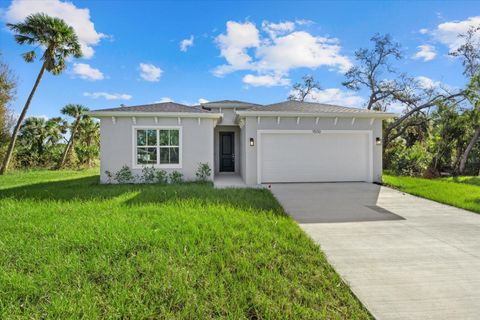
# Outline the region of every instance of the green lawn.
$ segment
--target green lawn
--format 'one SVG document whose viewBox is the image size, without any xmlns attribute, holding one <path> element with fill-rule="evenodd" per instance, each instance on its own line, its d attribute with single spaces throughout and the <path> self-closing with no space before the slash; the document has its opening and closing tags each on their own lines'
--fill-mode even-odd
<svg viewBox="0 0 480 320">
<path fill-rule="evenodd" d="M 480 177 L 475 177 L 443 178 L 439 179 L 428 179 L 412 177 L 401 176 L 383 175 L 383 181 L 385 184 L 393 187 L 405 192 L 446 204 L 480 213 Z"/>
<path fill-rule="evenodd" d="M 269 191 L 256 189 L 216 190 L 209 184 L 185 184 L 174 186 L 144 185 L 98 185 L 98 170 L 82 171 L 33 171 L 0 176 L 0 319 L 134 318 L 199 319 L 219 318 L 240 319 L 369 319 L 370 315 L 328 263 L 318 248 L 283 211 Z"/>
</svg>

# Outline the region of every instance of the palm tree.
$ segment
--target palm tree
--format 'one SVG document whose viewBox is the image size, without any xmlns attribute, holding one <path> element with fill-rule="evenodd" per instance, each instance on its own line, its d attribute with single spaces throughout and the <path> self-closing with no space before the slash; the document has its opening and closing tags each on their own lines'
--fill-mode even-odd
<svg viewBox="0 0 480 320">
<path fill-rule="evenodd" d="M 67 131 L 68 125 L 67 121 L 60 117 L 55 117 L 47 120 L 44 127 L 45 133 L 45 139 L 44 141 L 45 145 L 50 146 L 50 147 L 55 145 L 65 136 L 63 136 Z"/>
<path fill-rule="evenodd" d="M 11 159 L 20 127 L 25 117 L 33 97 L 45 71 L 50 72 L 54 75 L 59 75 L 65 68 L 65 58 L 72 56 L 78 58 L 82 56 L 81 48 L 76 35 L 74 29 L 66 24 L 62 19 L 54 18 L 42 13 L 29 15 L 24 22 L 13 24 L 7 24 L 8 28 L 16 33 L 15 38 L 16 42 L 21 45 L 25 44 L 43 48 L 45 49 L 40 59 L 43 63 L 34 85 L 19 117 L 13 131 L 12 137 L 9 143 L 8 149 L 0 169 L 0 174 L 5 174 Z M 31 50 L 22 55 L 26 62 L 32 62 L 36 59 L 36 54 L 35 50 Z"/>
<path fill-rule="evenodd" d="M 78 129 L 78 136 L 80 141 L 85 143 L 88 146 L 99 143 L 99 133 L 100 127 L 98 122 L 93 120 L 92 118 L 86 115 L 85 115 L 82 120 Z"/>
<path fill-rule="evenodd" d="M 46 139 L 46 135 L 45 126 L 46 122 L 44 118 L 36 117 L 28 117 L 22 124 L 19 130 L 18 139 L 20 145 L 32 152 L 40 154 L 42 153 L 45 139 Z"/>
<path fill-rule="evenodd" d="M 74 141 L 75 136 L 77 132 L 82 119 L 84 113 L 89 110 L 88 108 L 83 106 L 79 104 L 69 104 L 61 109 L 61 113 L 72 117 L 75 119 L 71 127 L 71 133 L 70 138 L 65 148 L 63 155 L 59 164 L 57 168 L 62 168 L 66 161 L 68 154 L 72 148 Z"/>
<path fill-rule="evenodd" d="M 99 123 L 88 116 L 84 116 L 81 121 L 76 135 L 77 141 L 77 147 L 74 148 L 77 152 L 77 155 L 82 164 L 85 164 L 90 167 L 94 165 L 94 160 L 97 158 L 99 153 L 100 127 Z"/>
</svg>

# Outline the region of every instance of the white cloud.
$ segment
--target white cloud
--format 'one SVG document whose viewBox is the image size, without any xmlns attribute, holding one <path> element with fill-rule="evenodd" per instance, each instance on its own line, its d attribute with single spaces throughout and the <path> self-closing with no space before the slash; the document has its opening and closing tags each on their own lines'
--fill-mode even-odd
<svg viewBox="0 0 480 320">
<path fill-rule="evenodd" d="M 218 76 L 222 76 L 233 71 L 251 68 L 250 62 L 253 60 L 247 52 L 247 49 L 257 47 L 260 45 L 260 39 L 259 32 L 255 25 L 249 22 L 243 23 L 239 23 L 232 21 L 228 21 L 226 34 L 221 34 L 215 39 L 221 51 L 221 56 L 225 58 L 228 64 L 217 67 L 213 74 Z"/>
<path fill-rule="evenodd" d="M 169 97 L 161 97 L 163 98 L 159 98 L 161 99 L 153 102 L 156 103 L 161 103 L 170 102 L 174 102 L 172 101 L 174 100 Z"/>
<path fill-rule="evenodd" d="M 22 21 L 29 15 L 42 12 L 51 16 L 61 18 L 69 25 L 73 27 L 78 37 L 82 50 L 84 58 L 91 58 L 94 54 L 93 46 L 97 45 L 105 35 L 96 31 L 93 23 L 90 18 L 89 9 L 80 9 L 70 2 L 64 2 L 56 0 L 30 1 L 26 0 L 13 0 L 11 4 L 5 13 L 5 18 L 7 22 L 14 23 Z"/>
<path fill-rule="evenodd" d="M 142 63 L 141 62 L 139 66 L 140 70 L 140 77 L 145 80 L 151 82 L 158 82 L 160 78 L 163 71 L 162 69 L 152 64 Z"/>
<path fill-rule="evenodd" d="M 278 72 L 285 72 L 295 68 L 310 68 L 314 69 L 322 66 L 326 66 L 336 68 L 341 72 L 346 72 L 352 65 L 349 59 L 345 56 L 340 55 L 340 47 L 336 39 L 314 36 L 307 32 L 303 31 L 296 31 L 281 37 L 274 39 L 273 44 L 262 46 L 257 50 L 257 55 L 260 59 L 258 65 L 261 70 L 274 70 Z"/>
<path fill-rule="evenodd" d="M 420 87 L 420 88 L 425 89 L 434 89 L 439 87 L 443 84 L 439 81 L 436 81 L 424 76 L 417 76 L 419 77 L 415 77 L 415 79 Z"/>
<path fill-rule="evenodd" d="M 88 64 L 80 63 L 74 63 L 72 73 L 82 79 L 94 81 L 96 80 L 100 80 L 104 79 L 104 75 L 103 74 L 99 69 L 93 68 Z"/>
<path fill-rule="evenodd" d="M 473 16 L 475 17 L 470 17 L 465 20 L 459 21 L 455 21 L 445 22 L 438 25 L 436 29 L 432 31 L 433 36 L 439 41 L 444 44 L 448 46 L 450 50 L 454 50 L 460 46 L 463 40 L 458 38 L 458 34 L 464 34 L 471 27 L 476 27 L 480 25 L 480 16 Z"/>
<path fill-rule="evenodd" d="M 29 117 L 39 118 L 43 119 L 45 121 L 49 120 L 49 117 L 47 115 L 41 114 L 43 115 L 32 115 Z"/>
<path fill-rule="evenodd" d="M 298 25 L 306 25 L 306 26 L 314 24 L 315 23 L 311 20 L 305 19 L 298 19 L 294 22 Z"/>
<path fill-rule="evenodd" d="M 183 39 L 180 43 L 180 50 L 183 52 L 187 52 L 188 48 L 193 46 L 194 42 L 194 36 L 192 35 L 187 39 Z"/>
<path fill-rule="evenodd" d="M 242 70 L 256 72 L 257 74 L 249 74 L 244 77 L 244 82 L 254 85 L 261 86 L 284 85 L 288 79 L 288 74 L 291 69 L 302 68 L 308 68 L 313 69 L 324 66 L 343 72 L 347 71 L 352 65 L 348 57 L 340 54 L 341 47 L 337 39 L 332 38 L 315 36 L 305 31 L 295 30 L 301 23 L 288 21 L 277 23 L 264 21 L 262 25 L 263 35 L 252 22 L 241 23 L 228 20 L 226 32 L 219 35 L 215 40 L 220 49 L 220 54 L 228 63 L 219 66 L 213 71 L 216 76 L 221 76 L 236 71 Z"/>
<path fill-rule="evenodd" d="M 419 30 L 420 35 L 421 34 L 425 34 L 429 33 L 429 30 L 427 28 L 423 28 Z"/>
<path fill-rule="evenodd" d="M 278 35 L 287 33 L 288 32 L 292 32 L 295 28 L 295 23 L 290 21 L 282 22 L 278 23 L 274 23 L 266 21 L 262 21 L 262 29 L 267 33 L 268 33 L 271 38 L 276 38 Z"/>
<path fill-rule="evenodd" d="M 198 104 L 204 104 L 209 102 L 209 100 L 203 98 L 199 98 L 201 99 L 198 99 Z"/>
<path fill-rule="evenodd" d="M 250 85 L 255 87 L 262 86 L 268 87 L 277 86 L 286 86 L 290 84 L 290 79 L 284 78 L 280 75 L 259 75 L 247 74 L 242 79 L 245 84 Z"/>
<path fill-rule="evenodd" d="M 389 112 L 392 112 L 398 114 L 402 114 L 404 111 L 407 105 L 400 102 L 394 101 L 393 103 L 389 104 L 388 109 Z"/>
<path fill-rule="evenodd" d="M 88 92 L 84 92 L 83 95 L 87 97 L 90 97 L 95 99 L 99 98 L 103 98 L 107 100 L 129 100 L 133 97 L 132 96 L 128 94 L 113 93 L 101 92 L 91 92 L 93 93 Z"/>
<path fill-rule="evenodd" d="M 310 95 L 306 99 L 307 102 L 316 102 L 337 105 L 349 107 L 355 107 L 360 108 L 365 101 L 363 97 L 357 95 L 353 92 L 349 91 L 343 91 L 337 88 L 329 88 L 324 90 L 314 89 L 312 90 Z"/>
<path fill-rule="evenodd" d="M 415 59 L 423 59 L 423 61 L 429 61 L 433 60 L 436 56 L 437 54 L 434 46 L 428 45 L 421 45 L 416 48 L 418 48 L 418 52 L 412 57 Z"/>
</svg>

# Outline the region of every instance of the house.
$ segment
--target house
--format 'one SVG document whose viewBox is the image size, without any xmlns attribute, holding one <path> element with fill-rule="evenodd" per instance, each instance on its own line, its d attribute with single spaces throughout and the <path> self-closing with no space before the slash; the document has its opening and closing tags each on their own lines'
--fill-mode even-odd
<svg viewBox="0 0 480 320">
<path fill-rule="evenodd" d="M 90 111 L 90 115 L 99 119 L 101 124 L 101 182 L 107 182 L 106 170 L 114 172 L 126 165 L 139 175 L 143 167 L 151 166 L 169 171 L 176 170 L 182 172 L 186 180 L 194 179 L 199 163 L 208 163 L 212 169 L 212 179 L 224 175 L 237 175 L 247 186 L 265 183 L 354 181 L 380 182 L 382 173 L 382 120 L 395 116 L 390 113 L 316 103 L 289 101 L 266 105 L 237 101 L 224 100 L 206 103 L 193 107 L 171 102 Z"/>
</svg>

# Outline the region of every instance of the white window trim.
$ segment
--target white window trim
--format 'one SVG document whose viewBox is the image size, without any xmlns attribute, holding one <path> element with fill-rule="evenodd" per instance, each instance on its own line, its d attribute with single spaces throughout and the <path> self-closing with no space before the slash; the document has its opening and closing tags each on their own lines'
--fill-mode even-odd
<svg viewBox="0 0 480 320">
<path fill-rule="evenodd" d="M 183 162 L 183 143 L 182 126 L 157 126 L 154 125 L 150 126 L 132 126 L 132 169 L 141 169 L 145 167 L 152 167 L 162 169 L 181 169 Z M 137 150 L 136 139 L 136 131 L 140 129 L 148 129 L 157 130 L 157 158 L 158 164 L 137 164 L 136 159 L 137 161 L 136 148 Z M 160 150 L 159 141 L 159 130 L 163 129 L 168 130 L 174 129 L 179 130 L 179 164 L 160 164 L 160 159 L 159 148 Z"/>
</svg>

